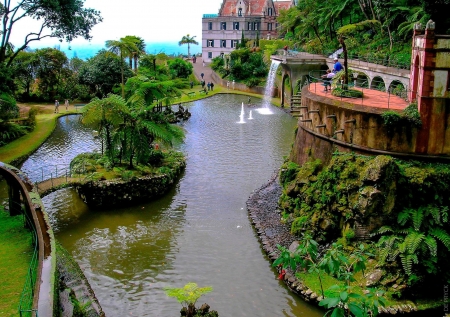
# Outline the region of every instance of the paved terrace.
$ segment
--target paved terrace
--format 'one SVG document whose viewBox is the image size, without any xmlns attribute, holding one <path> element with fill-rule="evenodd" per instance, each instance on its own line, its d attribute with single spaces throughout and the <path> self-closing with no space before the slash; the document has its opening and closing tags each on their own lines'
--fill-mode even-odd
<svg viewBox="0 0 450 317">
<path fill-rule="evenodd" d="M 333 100 L 340 101 L 357 105 L 386 109 L 403 110 L 409 105 L 409 102 L 402 98 L 398 96 L 385 92 L 377 90 L 365 88 L 356 87 L 351 89 L 359 90 L 363 92 L 363 98 L 349 98 L 337 97 L 332 95 L 330 90 L 324 92 L 324 86 L 320 83 L 312 83 L 308 85 L 308 90 L 313 93 L 317 95 L 326 97 Z"/>
</svg>

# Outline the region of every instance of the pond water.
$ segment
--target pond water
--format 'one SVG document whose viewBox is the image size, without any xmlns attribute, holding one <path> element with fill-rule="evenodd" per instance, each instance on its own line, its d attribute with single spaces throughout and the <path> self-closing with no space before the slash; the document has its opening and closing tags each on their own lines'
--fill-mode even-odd
<svg viewBox="0 0 450 317">
<path fill-rule="evenodd" d="M 108 317 L 139 316 L 179 316 L 180 304 L 165 295 L 164 287 L 181 287 L 190 281 L 202 286 L 212 286 L 214 290 L 200 299 L 198 305 L 206 302 L 223 317 L 234 316 L 305 316 L 316 317 L 324 315 L 319 309 L 304 302 L 291 292 L 277 279 L 277 275 L 261 248 L 246 211 L 246 202 L 251 192 L 267 182 L 289 153 L 293 141 L 296 120 L 275 107 L 270 107 L 270 111 L 257 112 L 261 104 L 242 107 L 242 102 L 247 102 L 247 96 L 221 95 L 187 104 L 193 117 L 183 124 L 186 131 L 186 141 L 178 146 L 187 156 L 187 167 L 176 186 L 165 196 L 155 201 L 132 207 L 103 210 L 91 209 L 83 203 L 72 189 L 60 190 L 42 198 L 57 238 L 81 266 Z M 76 151 L 99 150 L 100 146 L 87 128 L 85 136 L 76 136 L 78 132 L 86 128 L 80 127 L 76 117 L 61 118 L 59 128 L 46 143 L 56 144 L 44 152 L 36 152 L 24 165 L 24 170 L 31 170 L 45 158 L 46 162 L 62 161 L 69 162 Z M 61 154 L 62 145 L 75 149 Z M 64 130 L 65 120 L 70 122 Z"/>
</svg>

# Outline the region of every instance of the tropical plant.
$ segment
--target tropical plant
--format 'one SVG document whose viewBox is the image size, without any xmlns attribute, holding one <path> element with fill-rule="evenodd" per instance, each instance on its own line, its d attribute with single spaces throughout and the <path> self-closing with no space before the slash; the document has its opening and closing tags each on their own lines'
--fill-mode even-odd
<svg viewBox="0 0 450 317">
<path fill-rule="evenodd" d="M 176 298 L 179 303 L 186 309 L 186 317 L 193 317 L 196 313 L 196 309 L 195 305 L 199 298 L 204 295 L 213 291 L 213 288 L 209 286 L 203 287 L 199 287 L 196 283 L 187 283 L 184 287 L 180 288 L 165 287 L 164 289 L 167 295 L 167 296 L 171 297 Z"/>
<path fill-rule="evenodd" d="M 102 99 L 95 98 L 83 108 L 81 121 L 85 124 L 92 124 L 96 126 L 102 139 L 102 155 L 105 151 L 108 157 L 112 157 L 114 153 L 112 142 L 112 135 L 114 128 L 123 123 L 125 115 L 130 112 L 124 99 L 119 96 L 111 94 L 107 97 Z M 106 151 L 103 150 L 105 146 Z"/>
<path fill-rule="evenodd" d="M 448 210 L 448 206 L 439 206 L 428 205 L 422 206 L 417 209 L 406 208 L 398 214 L 397 221 L 398 227 L 384 226 L 379 229 L 374 235 L 382 235 L 377 244 L 380 249 L 380 263 L 391 262 L 400 259 L 401 264 L 405 273 L 410 276 L 413 272 L 413 264 L 423 266 L 428 273 L 437 274 L 436 267 L 440 258 L 445 258 L 445 256 L 450 250 L 450 235 L 447 230 L 449 221 Z M 438 249 L 440 244 L 445 248 L 438 253 Z"/>
<path fill-rule="evenodd" d="M 199 43 L 195 40 L 196 36 L 192 36 L 191 38 L 190 34 L 186 34 L 188 35 L 183 36 L 181 40 L 178 42 L 179 46 L 187 44 L 188 48 L 188 57 L 190 57 L 190 46 L 191 44 L 198 45 Z"/>
<path fill-rule="evenodd" d="M 106 47 L 112 52 L 120 56 L 120 59 L 123 61 L 126 56 L 132 56 L 134 52 L 138 52 L 139 50 L 138 46 L 137 46 L 140 41 L 137 37 L 132 37 L 125 37 L 118 40 L 110 40 L 106 41 Z M 124 85 L 125 84 L 124 77 L 124 67 L 122 63 L 121 68 L 121 77 L 122 97 L 125 98 Z"/>
<path fill-rule="evenodd" d="M 384 307 L 387 303 L 383 297 L 384 291 L 371 288 L 368 289 L 368 293 L 364 295 L 358 294 L 354 292 L 354 287 L 347 285 L 332 285 L 326 292 L 326 297 L 320 301 L 319 305 L 324 307 L 329 310 L 324 316 L 341 317 L 349 316 L 362 317 L 374 317 L 378 316 L 380 306 Z"/>
</svg>

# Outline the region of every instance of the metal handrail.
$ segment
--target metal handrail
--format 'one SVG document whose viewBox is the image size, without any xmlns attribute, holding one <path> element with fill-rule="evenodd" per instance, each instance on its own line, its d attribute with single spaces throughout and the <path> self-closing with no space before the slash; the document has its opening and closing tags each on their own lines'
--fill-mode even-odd
<svg viewBox="0 0 450 317">
<path fill-rule="evenodd" d="M 33 252 L 27 274 L 24 286 L 20 297 L 19 306 L 19 313 L 21 317 L 27 317 L 38 316 L 37 308 L 33 308 L 34 294 L 37 275 L 38 261 L 38 241 L 36 228 L 31 220 L 23 211 L 22 206 L 18 206 L 22 213 L 24 220 L 25 226 L 31 230 L 32 238 L 32 242 Z"/>
<path fill-rule="evenodd" d="M 378 58 L 374 56 L 368 55 L 348 54 L 348 61 L 353 64 L 361 65 L 361 63 L 369 63 L 387 67 L 391 67 L 393 68 L 409 70 L 412 64 L 405 62 L 401 62 L 398 56 L 388 56 L 388 58 Z M 303 51 L 278 49 L 276 52 L 276 55 L 283 56 L 294 57 L 308 54 L 313 55 L 318 55 L 328 59 L 332 57 L 325 54 L 318 54 L 310 53 Z M 344 57 L 340 56 L 341 60 Z"/>
</svg>

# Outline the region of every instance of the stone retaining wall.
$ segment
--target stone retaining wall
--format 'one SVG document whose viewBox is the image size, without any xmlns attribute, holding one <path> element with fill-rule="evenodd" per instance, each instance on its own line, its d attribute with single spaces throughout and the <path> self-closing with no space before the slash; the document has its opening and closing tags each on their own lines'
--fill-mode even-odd
<svg viewBox="0 0 450 317">
<path fill-rule="evenodd" d="M 305 87 L 302 91 L 302 103 L 298 125 L 298 130 L 291 155 L 289 160 L 301 165 L 311 158 L 320 159 L 324 162 L 329 162 L 334 151 L 353 152 L 368 155 L 389 155 L 397 157 L 424 160 L 430 160 L 449 161 L 450 157 L 446 152 L 441 155 L 424 155 L 416 153 L 416 142 L 418 129 L 407 124 L 398 124 L 388 129 L 384 123 L 381 115 L 386 109 L 371 107 L 333 100 L 324 96 L 316 95 Z"/>
<path fill-rule="evenodd" d="M 181 174 L 185 166 L 185 162 L 181 161 L 177 167 L 173 167 L 172 174 L 152 175 L 137 178 L 127 181 L 119 179 L 109 180 L 91 181 L 81 184 L 77 184 L 75 187 L 80 196 L 89 206 L 100 207 L 104 207 L 121 206 L 129 204 L 134 204 L 150 200 L 159 197 L 167 192 Z"/>
</svg>

